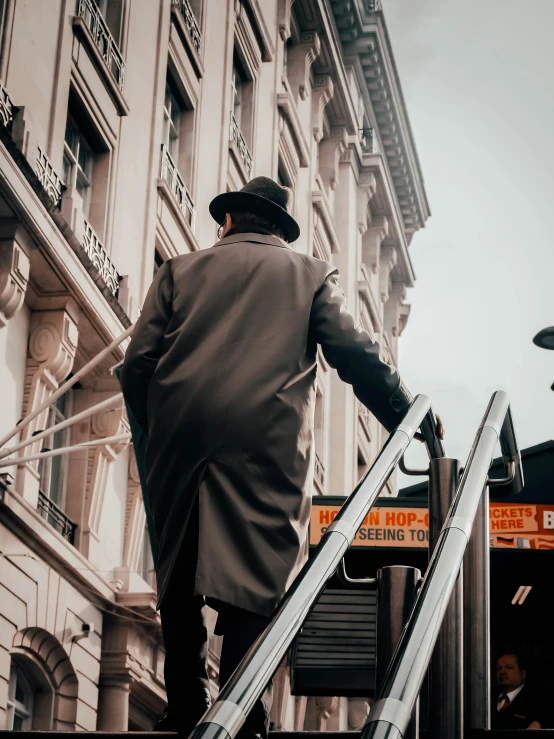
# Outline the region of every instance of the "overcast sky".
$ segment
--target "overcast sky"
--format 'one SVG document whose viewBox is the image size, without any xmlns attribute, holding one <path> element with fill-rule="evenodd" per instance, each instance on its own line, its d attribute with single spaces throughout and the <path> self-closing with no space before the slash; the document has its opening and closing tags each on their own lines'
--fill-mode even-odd
<svg viewBox="0 0 554 739">
<path fill-rule="evenodd" d="M 447 429 L 446 453 L 465 460 L 492 391 L 503 388 L 509 394 L 521 449 L 554 438 L 554 352 L 536 348 L 531 339 L 540 329 L 554 324 L 554 248 L 552 230 L 554 210 L 554 43 L 554 0 L 396 0 L 382 1 L 421 164 L 432 215 L 425 228 L 414 236 L 410 251 L 417 279 L 415 288 L 407 292 L 413 310 L 400 343 L 400 369 L 411 392 L 429 394 Z M 425 453 L 413 444 L 407 456 L 412 465 L 425 462 Z M 401 476 L 400 485 L 413 484 L 414 479 Z"/>
</svg>

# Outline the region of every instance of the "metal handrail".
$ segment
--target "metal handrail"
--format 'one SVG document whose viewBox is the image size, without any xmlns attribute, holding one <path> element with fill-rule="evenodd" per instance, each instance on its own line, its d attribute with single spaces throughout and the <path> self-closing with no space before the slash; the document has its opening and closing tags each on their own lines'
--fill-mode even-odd
<svg viewBox="0 0 554 739">
<path fill-rule="evenodd" d="M 519 492 L 523 486 L 523 475 L 506 392 L 498 391 L 492 397 L 477 433 L 453 502 L 435 548 L 413 610 L 388 669 L 378 699 L 373 705 L 367 722 L 362 732 L 362 739 L 400 739 L 407 729 L 457 577 L 469 539 L 483 490 L 486 485 L 496 443 L 500 439 L 505 463 L 511 462 L 516 466 L 514 492 Z"/>
<path fill-rule="evenodd" d="M 271 622 L 249 650 L 219 695 L 217 700 L 204 715 L 190 736 L 196 739 L 230 739 L 237 734 L 253 706 L 269 682 L 327 583 L 335 572 L 358 530 L 418 429 L 430 411 L 430 399 L 420 394 L 415 399 L 403 421 L 391 434 L 371 467 L 342 507 L 336 518 L 323 535 L 314 556 L 305 566 L 279 605 Z"/>
</svg>

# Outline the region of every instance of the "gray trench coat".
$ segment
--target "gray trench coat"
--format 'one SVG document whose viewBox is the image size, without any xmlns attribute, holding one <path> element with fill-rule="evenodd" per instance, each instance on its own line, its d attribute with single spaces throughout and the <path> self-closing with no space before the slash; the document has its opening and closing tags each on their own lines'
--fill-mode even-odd
<svg viewBox="0 0 554 739">
<path fill-rule="evenodd" d="M 158 545 L 158 604 L 164 597 L 197 495 L 199 504 L 199 542 L 194 592 L 263 615 L 270 615 L 306 560 L 313 466 L 313 436 L 318 343 L 329 363 L 344 381 L 351 383 L 357 396 L 389 430 L 401 421 L 411 400 L 395 371 L 379 358 L 379 346 L 353 321 L 337 279 L 337 270 L 327 262 L 294 251 L 278 237 L 249 233 L 228 236 L 209 249 L 176 257 L 164 263 L 151 286 L 125 356 L 121 380 L 126 402 L 148 434 L 146 461 L 148 497 Z"/>
</svg>

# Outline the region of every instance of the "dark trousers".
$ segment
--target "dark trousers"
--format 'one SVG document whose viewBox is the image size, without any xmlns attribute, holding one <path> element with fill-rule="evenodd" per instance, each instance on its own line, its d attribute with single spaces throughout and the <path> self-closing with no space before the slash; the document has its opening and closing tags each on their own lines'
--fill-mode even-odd
<svg viewBox="0 0 554 739">
<path fill-rule="evenodd" d="M 192 519 L 187 528 L 186 537 L 178 557 L 170 585 L 160 608 L 163 635 L 166 652 L 164 672 L 168 704 L 167 718 L 159 728 L 189 733 L 199 720 L 210 704 L 209 680 L 207 670 L 208 636 L 203 610 L 205 603 L 204 596 L 193 596 L 198 544 L 198 534 L 197 511 L 193 511 Z M 220 689 L 224 686 L 252 644 L 268 624 L 270 619 L 229 605 L 209 602 L 221 611 L 218 626 L 223 628 L 223 637 L 219 677 Z M 256 702 L 240 734 L 246 738 L 253 733 L 259 734 L 265 739 L 269 728 L 269 716 L 272 700 L 272 683 L 270 683 L 260 699 Z"/>
</svg>

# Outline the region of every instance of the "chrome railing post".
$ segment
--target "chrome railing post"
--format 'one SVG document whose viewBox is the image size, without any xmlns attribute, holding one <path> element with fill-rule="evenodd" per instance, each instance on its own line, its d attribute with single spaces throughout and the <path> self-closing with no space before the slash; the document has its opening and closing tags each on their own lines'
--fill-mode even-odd
<svg viewBox="0 0 554 739">
<path fill-rule="evenodd" d="M 429 735 L 445 739 L 461 739 L 463 735 L 463 610 L 462 575 L 460 571 L 449 602 L 436 643 L 430 665 L 429 674 Z M 430 560 L 437 545 L 450 508 L 454 500 L 459 479 L 461 466 L 459 460 L 448 458 L 430 459 L 429 490 L 429 554 Z"/>
<path fill-rule="evenodd" d="M 485 487 L 477 511 L 463 564 L 464 614 L 464 649 L 465 697 L 464 724 L 467 729 L 490 730 L 490 698 L 491 688 L 490 665 L 490 570 L 489 547 L 489 502 L 488 487 Z"/>
<path fill-rule="evenodd" d="M 386 675 L 384 683 L 363 730 L 361 739 L 400 739 L 404 736 L 439 634 L 460 569 L 481 500 L 484 486 L 491 483 L 488 476 L 496 444 L 500 438 L 505 463 L 510 473 L 503 483 L 513 483 L 512 490 L 515 494 L 523 488 L 523 473 L 512 427 L 507 395 L 499 390 L 492 397 L 476 436 L 454 499 L 439 537 L 412 612 Z"/>
<path fill-rule="evenodd" d="M 421 573 L 419 569 L 407 566 L 386 566 L 377 571 L 377 614 L 376 637 L 376 694 L 380 691 L 384 683 L 385 675 L 401 637 L 402 633 L 411 613 L 415 600 L 417 587 L 421 577 Z M 404 736 L 410 739 L 417 739 L 419 731 L 419 705 L 416 701 L 409 728 Z"/>
</svg>

